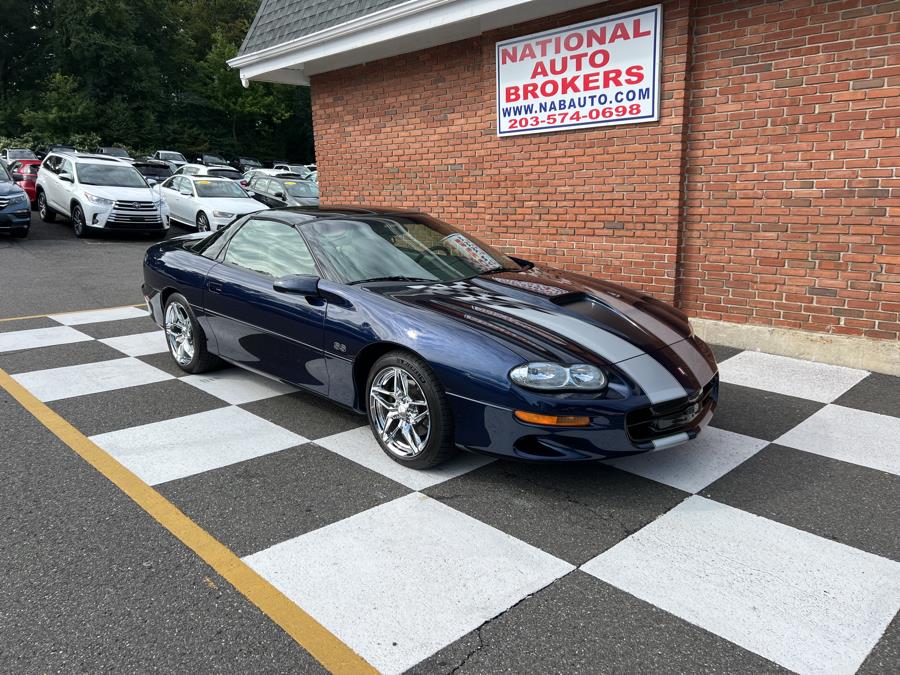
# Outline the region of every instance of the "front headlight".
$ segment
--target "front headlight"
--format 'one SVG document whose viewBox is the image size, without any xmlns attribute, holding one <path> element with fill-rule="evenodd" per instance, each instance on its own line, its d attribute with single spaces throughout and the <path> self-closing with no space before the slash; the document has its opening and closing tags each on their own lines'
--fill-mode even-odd
<svg viewBox="0 0 900 675">
<path fill-rule="evenodd" d="M 601 369 L 588 364 L 576 364 L 569 366 L 545 362 L 535 362 L 521 365 L 511 370 L 509 376 L 514 383 L 527 388 L 543 390 L 564 390 L 568 389 L 592 391 L 604 389 L 607 384 L 607 377 Z"/>
<path fill-rule="evenodd" d="M 87 201 L 96 206 L 103 208 L 112 208 L 115 202 L 112 200 L 94 195 L 86 192 L 84 196 L 87 200 Z"/>
<path fill-rule="evenodd" d="M 15 204 L 24 203 L 28 201 L 27 194 L 23 193 L 16 195 L 12 196 L 9 200 L 9 204 L 11 205 Z"/>
<path fill-rule="evenodd" d="M 213 215 L 214 218 L 230 218 L 234 217 L 234 214 L 232 213 L 220 211 L 213 211 L 212 215 Z"/>
</svg>

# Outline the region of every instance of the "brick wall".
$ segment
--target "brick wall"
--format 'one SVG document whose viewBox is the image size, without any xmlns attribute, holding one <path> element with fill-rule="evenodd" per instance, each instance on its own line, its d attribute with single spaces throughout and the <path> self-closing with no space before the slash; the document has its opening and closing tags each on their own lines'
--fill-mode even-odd
<svg viewBox="0 0 900 675">
<path fill-rule="evenodd" d="M 898 336 L 897 231 L 889 236 L 890 219 L 897 221 L 897 56 L 887 54 L 891 20 L 900 21 L 898 2 L 862 7 L 860 2 L 710 2 L 675 0 L 664 3 L 662 103 L 660 122 L 498 139 L 495 130 L 494 42 L 643 6 L 650 2 L 608 3 L 493 32 L 468 40 L 314 77 L 312 83 L 314 124 L 323 200 L 328 203 L 418 207 L 524 257 L 624 283 L 678 304 L 694 316 L 893 338 Z"/>
</svg>

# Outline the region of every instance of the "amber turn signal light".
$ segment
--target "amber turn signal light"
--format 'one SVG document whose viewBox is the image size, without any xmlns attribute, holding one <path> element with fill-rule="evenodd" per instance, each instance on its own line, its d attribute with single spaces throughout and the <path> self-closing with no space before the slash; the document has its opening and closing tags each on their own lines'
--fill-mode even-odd
<svg viewBox="0 0 900 675">
<path fill-rule="evenodd" d="M 581 427 L 590 425 L 590 418 L 582 416 L 562 416 L 546 415 L 522 411 L 514 411 L 515 417 L 521 421 L 531 424 L 546 426 L 569 427 Z"/>
</svg>

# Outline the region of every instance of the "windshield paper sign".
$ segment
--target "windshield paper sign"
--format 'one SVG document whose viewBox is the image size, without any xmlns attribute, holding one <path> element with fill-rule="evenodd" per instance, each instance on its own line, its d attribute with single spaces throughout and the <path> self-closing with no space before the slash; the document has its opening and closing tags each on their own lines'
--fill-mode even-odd
<svg viewBox="0 0 900 675">
<path fill-rule="evenodd" d="M 655 121 L 659 119 L 661 4 L 651 7 L 496 43 L 498 135 L 502 136 L 606 125 Z"/>
</svg>

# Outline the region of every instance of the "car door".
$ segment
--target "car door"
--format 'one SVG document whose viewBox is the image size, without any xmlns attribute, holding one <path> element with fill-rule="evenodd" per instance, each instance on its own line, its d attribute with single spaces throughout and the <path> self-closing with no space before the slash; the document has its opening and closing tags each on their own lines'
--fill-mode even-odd
<svg viewBox="0 0 900 675">
<path fill-rule="evenodd" d="M 165 201 L 169 208 L 170 218 L 180 222 L 182 219 L 180 215 L 179 205 L 180 195 L 178 189 L 178 182 L 182 179 L 178 176 L 173 176 L 162 183 L 159 188 L 160 195 Z"/>
<path fill-rule="evenodd" d="M 47 203 L 52 206 L 57 203 L 58 183 L 59 182 L 58 173 L 61 160 L 60 156 L 51 155 L 44 160 L 40 172 L 41 186 L 46 198 Z"/>
<path fill-rule="evenodd" d="M 316 265 L 306 243 L 294 227 L 280 222 L 255 217 L 247 220 L 231 238 L 216 265 L 208 272 L 204 302 L 221 356 L 234 363 L 322 393 L 327 393 L 328 383 L 322 345 L 326 302 L 320 298 L 279 292 L 272 286 L 277 278 L 293 274 L 318 276 Z"/>
<path fill-rule="evenodd" d="M 65 215 L 70 215 L 70 205 L 72 196 L 75 190 L 74 182 L 75 178 L 74 173 L 74 164 L 69 158 L 62 158 L 59 164 L 59 167 L 55 177 L 52 200 L 48 199 L 56 210 Z"/>
</svg>

